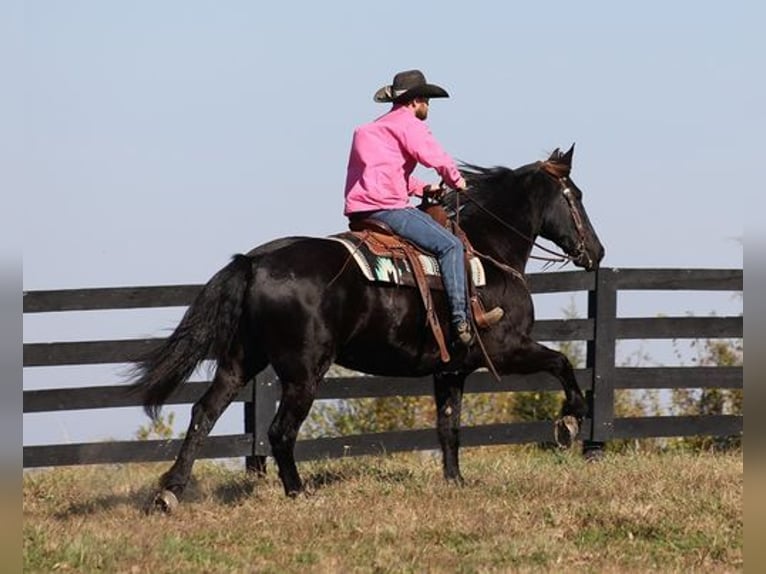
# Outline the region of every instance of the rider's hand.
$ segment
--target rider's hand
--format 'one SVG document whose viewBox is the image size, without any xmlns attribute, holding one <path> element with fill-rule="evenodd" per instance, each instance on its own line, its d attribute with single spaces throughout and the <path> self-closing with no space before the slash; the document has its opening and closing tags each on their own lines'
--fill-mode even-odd
<svg viewBox="0 0 766 574">
<path fill-rule="evenodd" d="M 444 193 L 445 189 L 441 184 L 429 184 L 423 189 L 423 193 L 424 197 L 438 200 Z"/>
</svg>

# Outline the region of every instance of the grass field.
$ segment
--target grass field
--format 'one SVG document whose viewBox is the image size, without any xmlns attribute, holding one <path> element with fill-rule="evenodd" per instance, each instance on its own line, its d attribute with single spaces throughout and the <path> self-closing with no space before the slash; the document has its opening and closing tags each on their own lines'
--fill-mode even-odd
<svg viewBox="0 0 766 574">
<path fill-rule="evenodd" d="M 259 481 L 230 466 L 200 461 L 181 505 L 173 515 L 146 515 L 141 511 L 154 491 L 156 480 L 169 464 L 100 466 L 27 472 L 23 480 L 23 555 L 25 572 L 129 572 L 474 572 L 575 571 L 584 572 L 675 571 L 735 572 L 743 570 L 743 454 L 610 454 L 598 463 L 585 463 L 576 452 L 561 453 L 499 447 L 463 450 L 463 472 L 468 485 L 458 488 L 443 482 L 438 458 L 413 454 L 307 463 L 299 467 L 314 492 L 294 500 L 286 498 L 271 466 L 268 478 Z"/>
</svg>

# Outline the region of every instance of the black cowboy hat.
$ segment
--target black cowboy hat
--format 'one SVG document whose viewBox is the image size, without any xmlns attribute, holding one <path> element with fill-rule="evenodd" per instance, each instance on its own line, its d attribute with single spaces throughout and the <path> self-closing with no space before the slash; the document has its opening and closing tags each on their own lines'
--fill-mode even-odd
<svg viewBox="0 0 766 574">
<path fill-rule="evenodd" d="M 448 92 L 439 86 L 427 83 L 424 74 L 419 70 L 408 70 L 396 74 L 391 85 L 384 86 L 377 91 L 374 96 L 374 101 L 381 103 L 391 102 L 396 103 L 402 103 L 419 97 L 428 98 L 444 98 L 449 97 Z"/>
</svg>

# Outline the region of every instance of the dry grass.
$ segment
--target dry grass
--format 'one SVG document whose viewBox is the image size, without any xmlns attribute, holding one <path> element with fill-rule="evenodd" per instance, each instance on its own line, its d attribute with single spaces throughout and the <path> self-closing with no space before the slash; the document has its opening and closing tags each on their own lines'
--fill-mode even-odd
<svg viewBox="0 0 766 574">
<path fill-rule="evenodd" d="M 462 464 L 469 484 L 461 489 L 443 482 L 438 458 L 413 454 L 302 464 L 301 471 L 313 486 L 314 494 L 294 500 L 285 499 L 273 471 L 261 482 L 240 471 L 211 463 L 197 463 L 194 481 L 176 514 L 146 516 L 141 512 L 166 464 L 89 467 L 26 473 L 23 488 L 23 550 L 25 571 L 204 572 L 489 572 L 571 570 L 599 572 L 648 571 L 741 571 L 743 546 L 743 462 L 741 454 L 610 455 L 597 464 L 586 463 L 575 453 L 544 453 L 505 448 L 465 449 Z"/>
</svg>

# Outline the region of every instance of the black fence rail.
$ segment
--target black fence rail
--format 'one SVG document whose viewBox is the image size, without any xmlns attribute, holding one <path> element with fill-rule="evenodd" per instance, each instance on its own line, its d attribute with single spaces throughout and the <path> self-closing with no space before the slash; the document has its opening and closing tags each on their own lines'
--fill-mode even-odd
<svg viewBox="0 0 766 574">
<path fill-rule="evenodd" d="M 616 418 L 614 410 L 616 389 L 742 389 L 743 367 L 621 367 L 616 364 L 616 341 L 623 339 L 710 339 L 743 337 L 743 316 L 618 318 L 617 301 L 619 291 L 743 291 L 742 269 L 627 269 L 603 268 L 595 273 L 577 271 L 528 275 L 530 289 L 534 294 L 588 292 L 588 317 L 583 319 L 541 320 L 534 326 L 534 337 L 545 342 L 586 341 L 586 367 L 575 371 L 578 380 L 592 402 L 592 420 L 586 421 L 583 430 L 584 444 L 599 446 L 613 439 L 710 435 L 731 436 L 743 433 L 742 415 L 681 416 Z M 24 314 L 188 306 L 202 286 L 180 285 L 24 292 Z M 243 404 L 243 434 L 212 436 L 205 441 L 200 458 L 254 457 L 271 455 L 266 433 L 279 401 L 279 381 L 269 369 L 250 382 L 234 400 Z M 171 460 L 177 455 L 181 439 L 23 446 L 23 467 Z M 130 363 L 139 354 L 158 344 L 161 338 L 71 342 L 28 343 L 23 346 L 23 367 Z M 295 457 L 300 460 L 439 448 L 435 429 L 397 431 L 298 441 Z M 140 399 L 119 385 L 59 389 L 27 390 L 23 393 L 23 413 L 31 413 L 140 406 Z M 433 394 L 431 378 L 394 378 L 362 376 L 327 378 L 320 389 L 318 399 L 346 399 L 395 396 L 421 396 Z M 551 421 L 538 421 L 463 427 L 460 442 L 467 446 L 544 442 L 552 439 Z M 559 383 L 549 375 L 506 376 L 499 382 L 484 372 L 476 372 L 466 381 L 466 393 L 538 391 L 561 391 Z M 165 403 L 171 405 L 195 403 L 210 385 L 210 381 L 185 383 Z"/>
</svg>

